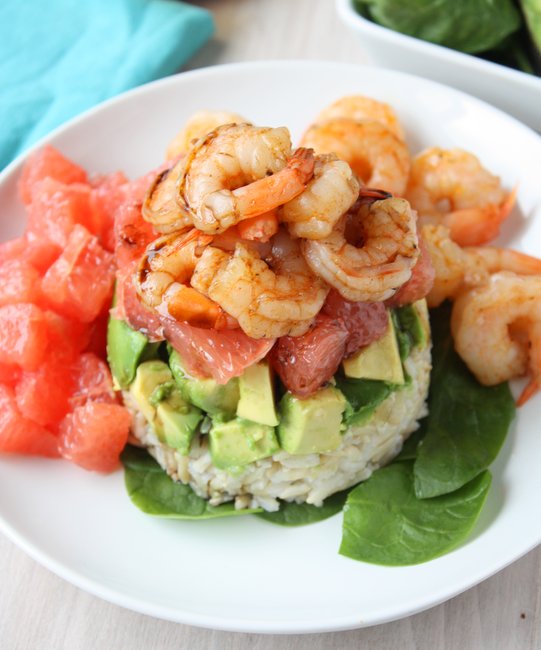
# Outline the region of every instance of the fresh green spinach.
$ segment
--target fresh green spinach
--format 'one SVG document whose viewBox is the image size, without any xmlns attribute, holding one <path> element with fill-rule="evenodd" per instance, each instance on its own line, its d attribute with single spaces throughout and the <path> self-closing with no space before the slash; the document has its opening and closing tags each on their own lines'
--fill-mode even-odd
<svg viewBox="0 0 541 650">
<path fill-rule="evenodd" d="M 520 0 L 520 3 L 530 35 L 537 49 L 537 56 L 541 56 L 541 0 Z"/>
<path fill-rule="evenodd" d="M 350 492 L 344 508 L 343 535 L 339 553 L 356 560 L 387 566 L 403 566 L 425 562 L 451 551 L 464 541 L 472 530 L 485 501 L 491 481 L 491 475 L 487 470 L 455 492 L 430 499 L 418 499 L 414 491 L 412 462 L 398 462 L 377 471 L 366 482 L 362 483 Z"/>
<path fill-rule="evenodd" d="M 305 525 L 324 520 L 336 514 L 342 510 L 348 494 L 351 488 L 340 492 L 336 493 L 329 497 L 324 501 L 322 506 L 316 506 L 305 503 L 300 504 L 289 502 L 281 501 L 279 510 L 275 512 L 262 512 L 257 515 L 258 517 L 275 524 L 292 527 Z"/>
<path fill-rule="evenodd" d="M 336 376 L 336 385 L 346 398 L 347 402 L 344 420 L 346 426 L 358 426 L 363 424 L 370 418 L 374 411 L 395 389 L 394 385 L 384 381 L 364 379 L 353 379 L 342 376 Z"/>
<path fill-rule="evenodd" d="M 125 483 L 128 494 L 134 505 L 147 514 L 174 519 L 206 519 L 249 514 L 260 512 L 260 509 L 248 509 L 236 510 L 233 503 L 228 503 L 217 506 L 210 506 L 208 501 L 196 495 L 190 486 L 173 481 L 149 454 L 146 450 L 131 446 L 127 446 L 120 457 L 125 469 Z"/>
<path fill-rule="evenodd" d="M 396 31 L 428 41 L 468 53 L 477 53 L 489 50 L 497 46 L 509 35 L 516 31 L 521 26 L 521 15 L 512 0 L 353 0 L 357 10 L 377 23 Z"/>
<path fill-rule="evenodd" d="M 497 456 L 515 414 L 515 405 L 507 383 L 492 387 L 481 386 L 467 368 L 455 351 L 450 331 L 450 305 L 445 305 L 430 313 L 433 342 L 433 368 L 428 407 L 429 412 L 424 424 L 426 434 L 418 449 L 414 468 L 415 480 L 415 491 L 418 498 L 428 498 L 452 492 L 467 483 L 490 465 Z"/>
</svg>

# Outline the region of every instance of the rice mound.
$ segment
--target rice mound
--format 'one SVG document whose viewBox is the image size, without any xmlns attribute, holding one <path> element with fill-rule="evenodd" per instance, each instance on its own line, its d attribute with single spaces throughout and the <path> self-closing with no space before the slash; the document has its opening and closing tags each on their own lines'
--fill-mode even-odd
<svg viewBox="0 0 541 650">
<path fill-rule="evenodd" d="M 272 456 L 247 465 L 241 473 L 231 473 L 213 466 L 205 435 L 196 435 L 188 456 L 184 456 L 160 441 L 138 408 L 129 392 L 124 391 L 124 401 L 132 415 L 132 433 L 174 480 L 189 484 L 196 493 L 214 506 L 233 500 L 237 509 L 260 507 L 268 511 L 276 511 L 279 507 L 278 499 L 320 505 L 328 496 L 368 478 L 373 471 L 391 461 L 399 452 L 405 439 L 418 427 L 417 421 L 427 413 L 426 405 L 431 365 L 430 345 L 414 349 L 404 364 L 411 379 L 410 383 L 394 392 L 378 406 L 369 421 L 361 426 L 351 426 L 344 432 L 341 445 L 333 452 L 292 455 L 282 450 Z"/>
</svg>

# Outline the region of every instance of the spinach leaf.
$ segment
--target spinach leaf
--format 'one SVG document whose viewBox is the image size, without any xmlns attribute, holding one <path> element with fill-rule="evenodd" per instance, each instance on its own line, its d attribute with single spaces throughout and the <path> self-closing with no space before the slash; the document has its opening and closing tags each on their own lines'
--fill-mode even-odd
<svg viewBox="0 0 541 650">
<path fill-rule="evenodd" d="M 541 56 L 541 0 L 520 0 L 520 4 L 525 17 L 527 26 L 533 42 L 537 50 L 537 57 Z"/>
<path fill-rule="evenodd" d="M 260 512 L 260 509 L 250 509 L 236 510 L 233 503 L 228 503 L 217 506 L 210 506 L 208 501 L 196 495 L 190 486 L 175 482 L 167 474 L 149 454 L 146 450 L 131 446 L 127 446 L 120 457 L 125 469 L 125 483 L 128 494 L 134 505 L 147 514 L 176 519 L 205 519 L 248 514 Z"/>
<path fill-rule="evenodd" d="M 347 402 L 345 414 L 345 424 L 348 426 L 357 425 L 361 425 L 369 419 L 378 405 L 382 403 L 395 389 L 395 386 L 384 381 L 364 379 L 353 379 L 340 376 L 335 376 L 336 385 L 346 398 Z"/>
<path fill-rule="evenodd" d="M 468 53 L 476 53 L 485 51 L 495 47 L 509 35 L 517 30 L 521 23 L 521 17 L 512 0 L 355 0 L 355 5 L 358 11 L 380 24 L 393 30 Z"/>
<path fill-rule="evenodd" d="M 467 368 L 455 351 L 450 331 L 450 305 L 445 305 L 431 312 L 431 321 L 433 340 L 433 371 L 428 406 L 429 413 L 426 419 L 426 435 L 417 450 L 417 457 L 414 468 L 416 493 L 419 498 L 428 498 L 452 492 L 468 482 L 489 466 L 495 459 L 502 445 L 515 412 L 515 405 L 507 383 L 492 387 L 481 386 Z"/>
<path fill-rule="evenodd" d="M 275 512 L 264 512 L 257 514 L 258 517 L 275 524 L 286 526 L 301 526 L 318 522 L 326 519 L 336 514 L 342 510 L 348 494 L 352 488 L 333 494 L 324 501 L 322 506 L 316 506 L 304 503 L 300 504 L 282 501 L 279 510 Z"/>
<path fill-rule="evenodd" d="M 413 470 L 411 461 L 393 464 L 374 473 L 371 478 L 350 492 L 344 510 L 343 535 L 339 553 L 356 560 L 389 566 L 404 566 L 428 561 L 452 550 L 465 540 L 474 526 L 486 498 L 491 481 L 491 475 L 487 470 L 455 492 L 430 499 L 418 500 L 415 495 L 413 483 Z"/>
</svg>

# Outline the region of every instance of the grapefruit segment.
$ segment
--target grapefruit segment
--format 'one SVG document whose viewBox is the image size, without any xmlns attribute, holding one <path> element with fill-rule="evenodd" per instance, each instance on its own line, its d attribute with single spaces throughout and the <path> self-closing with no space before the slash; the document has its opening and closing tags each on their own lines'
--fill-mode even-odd
<svg viewBox="0 0 541 650">
<path fill-rule="evenodd" d="M 19 379 L 21 375 L 21 370 L 18 366 L 10 364 L 6 364 L 0 363 L 0 384 L 5 384 L 9 386 L 15 386 Z"/>
<path fill-rule="evenodd" d="M 74 320 L 66 318 L 52 311 L 46 311 L 45 316 L 48 328 L 48 336 L 49 342 L 47 352 L 47 356 L 54 356 L 57 360 L 61 360 L 67 364 L 71 363 L 87 346 L 91 337 L 91 325 Z"/>
<path fill-rule="evenodd" d="M 214 379 L 220 384 L 225 384 L 232 378 L 241 375 L 247 367 L 257 362 L 266 356 L 275 343 L 275 339 L 254 339 L 246 335 L 241 329 L 225 330 L 218 330 L 197 328 L 181 322 L 163 318 L 161 322 L 165 337 L 178 353 L 188 374 L 198 377 L 210 377 Z"/>
<path fill-rule="evenodd" d="M 115 215 L 126 200 L 128 185 L 128 180 L 122 172 L 111 173 L 96 180 L 93 184 L 90 198 L 94 219 L 95 228 L 94 233 L 98 235 L 102 244 L 106 250 L 113 251 L 115 246 L 114 227 Z"/>
<path fill-rule="evenodd" d="M 55 435 L 40 425 L 23 417 L 18 410 L 13 389 L 0 383 L 0 452 L 36 455 L 51 457 L 59 457 L 58 441 Z"/>
<path fill-rule="evenodd" d="M 114 256 L 102 248 L 97 239 L 82 226 L 76 225 L 67 240 L 65 249 L 44 276 L 42 284 L 43 294 L 53 308 L 63 315 L 85 322 L 92 322 L 111 300 L 114 277 Z"/>
<path fill-rule="evenodd" d="M 387 306 L 396 307 L 413 303 L 425 297 L 431 291 L 435 278 L 435 269 L 432 262 L 428 248 L 423 238 L 419 237 L 420 256 L 412 270 L 411 278 L 403 285 L 400 288 L 393 297 L 386 301 Z"/>
<path fill-rule="evenodd" d="M 119 456 L 127 442 L 131 423 L 131 416 L 125 408 L 116 404 L 93 402 L 87 402 L 86 404 L 76 407 L 72 413 L 68 414 L 60 425 L 59 446 L 60 454 L 65 458 L 88 470 L 103 472 L 111 472 L 119 466 Z"/>
<path fill-rule="evenodd" d="M 16 239 L 0 243 L 0 260 L 4 262 L 23 258 L 29 263 L 41 274 L 45 272 L 58 256 L 61 250 L 60 247 L 45 239 L 39 238 L 34 238 L 30 239 L 25 235 Z"/>
<path fill-rule="evenodd" d="M 108 403 L 117 403 L 117 399 L 113 387 L 112 377 L 108 365 L 94 354 L 90 352 L 86 352 L 77 359 L 73 366 L 74 388 L 73 392 L 70 398 L 70 403 L 74 408 L 83 405 L 89 401 Z"/>
<path fill-rule="evenodd" d="M 30 303 L 19 303 L 0 307 L 0 363 L 7 364 L 16 364 L 26 370 L 36 370 L 44 358 L 48 340 L 48 329 L 46 316 L 40 308 Z"/>
<path fill-rule="evenodd" d="M 19 193 L 23 203 L 27 205 L 31 202 L 33 190 L 38 182 L 46 178 L 50 178 L 66 184 L 79 183 L 87 183 L 87 175 L 85 170 L 65 157 L 56 149 L 50 145 L 45 145 L 44 147 L 30 156 L 24 165 L 19 183 Z"/>
<path fill-rule="evenodd" d="M 23 372 L 15 390 L 17 405 L 22 416 L 46 427 L 53 427 L 59 423 L 69 410 L 69 397 L 73 388 L 73 380 L 69 366 L 54 359 L 46 359 L 37 370 L 30 372 Z"/>
<path fill-rule="evenodd" d="M 148 244 L 154 240 L 157 236 L 151 224 L 145 221 L 142 216 L 140 205 L 129 203 L 120 206 L 116 215 L 114 228 L 115 232 L 115 252 L 118 268 L 122 269 L 126 266 L 133 263 L 138 260 L 144 252 Z"/>
<path fill-rule="evenodd" d="M 41 295 L 40 285 L 41 283 L 41 277 L 37 270 L 27 261 L 23 258 L 10 260 L 0 263 L 0 306 L 8 304 L 12 304 L 20 302 L 35 303 L 39 302 Z"/>
<path fill-rule="evenodd" d="M 90 202 L 90 187 L 81 184 L 67 185 L 48 177 L 39 184 L 28 207 L 28 220 L 27 229 L 29 239 L 39 238 L 46 239 L 63 248 L 75 224 L 83 224 L 91 230 L 94 224 L 92 208 Z"/>
<path fill-rule="evenodd" d="M 333 288 L 329 293 L 321 312 L 335 318 L 341 319 L 350 333 L 346 345 L 345 356 L 349 356 L 361 348 L 380 338 L 386 332 L 388 325 L 388 317 L 384 303 L 350 302 L 345 299 Z"/>
<path fill-rule="evenodd" d="M 271 353 L 271 362 L 285 387 L 295 395 L 302 398 L 311 395 L 332 378 L 343 358 L 349 336 L 349 331 L 342 320 L 334 318 L 324 314 L 319 314 L 316 319 L 315 326 L 304 335 L 296 337 L 285 336 L 279 338 L 275 347 Z"/>
</svg>

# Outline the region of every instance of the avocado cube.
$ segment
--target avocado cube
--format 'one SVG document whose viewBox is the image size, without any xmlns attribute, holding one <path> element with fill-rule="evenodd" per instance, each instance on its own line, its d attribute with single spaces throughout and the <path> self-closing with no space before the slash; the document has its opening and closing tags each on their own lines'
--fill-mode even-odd
<svg viewBox="0 0 541 650">
<path fill-rule="evenodd" d="M 218 384 L 214 379 L 198 379 L 187 376 L 180 357 L 176 351 L 171 348 L 169 359 L 169 364 L 171 371 L 184 399 L 211 415 L 220 415 L 226 418 L 234 417 L 239 399 L 239 387 L 238 378 L 233 378 L 225 384 Z"/>
<path fill-rule="evenodd" d="M 143 363 L 138 366 L 136 371 L 135 378 L 129 389 L 130 392 L 147 421 L 152 424 L 156 416 L 156 409 L 152 397 L 158 387 L 172 381 L 172 375 L 170 370 L 166 363 L 158 360 L 151 360 Z"/>
<path fill-rule="evenodd" d="M 203 416 L 200 410 L 179 400 L 174 400 L 170 399 L 162 402 L 156 407 L 156 414 L 155 429 L 161 441 L 174 448 L 182 455 L 188 455 L 192 441 L 197 431 Z"/>
<path fill-rule="evenodd" d="M 417 333 L 418 345 L 423 348 L 427 345 L 430 340 L 431 333 L 430 328 L 429 314 L 426 299 L 422 299 L 413 303 L 413 306 L 417 315 L 417 325 L 416 329 Z"/>
<path fill-rule="evenodd" d="M 271 426 L 278 426 L 278 418 L 275 406 L 274 397 L 274 391 L 272 371 L 268 362 L 264 361 L 247 368 L 239 378 L 239 385 L 240 397 L 237 408 L 237 416 L 255 422 Z"/>
<path fill-rule="evenodd" d="M 107 330 L 107 360 L 113 376 L 120 388 L 127 388 L 134 379 L 137 366 L 142 359 L 152 358 L 156 354 L 159 343 L 150 343 L 144 334 L 129 327 L 127 323 L 120 319 L 109 318 Z"/>
<path fill-rule="evenodd" d="M 346 407 L 346 400 L 341 391 L 334 387 L 330 386 L 319 391 L 306 399 L 301 399 L 288 392 L 284 395 L 280 403 L 281 418 L 278 428 L 278 435 L 281 447 L 290 454 L 326 453 L 335 449 L 340 445 L 342 439 L 341 435 L 342 415 Z"/>
<path fill-rule="evenodd" d="M 344 374 L 348 377 L 358 379 L 371 379 L 390 382 L 396 384 L 404 384 L 405 380 L 396 334 L 393 322 L 389 312 L 387 312 L 388 322 L 387 330 L 383 336 L 343 361 Z"/>
<path fill-rule="evenodd" d="M 273 427 L 240 418 L 235 418 L 227 421 L 214 420 L 209 433 L 209 446 L 213 463 L 217 468 L 233 470 L 260 459 L 270 456 L 279 450 L 279 445 Z"/>
</svg>

